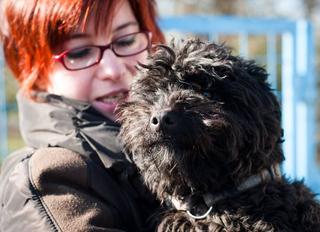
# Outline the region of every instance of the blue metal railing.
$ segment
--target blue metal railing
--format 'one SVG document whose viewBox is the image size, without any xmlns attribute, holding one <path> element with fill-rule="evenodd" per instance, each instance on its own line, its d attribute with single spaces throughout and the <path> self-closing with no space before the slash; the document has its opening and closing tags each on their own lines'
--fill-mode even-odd
<svg viewBox="0 0 320 232">
<path fill-rule="evenodd" d="M 313 188 L 316 192 L 320 193 L 320 168 L 316 162 L 315 127 L 316 129 L 315 109 L 316 89 L 314 56 L 315 58 L 315 50 L 312 25 L 306 21 L 293 21 L 278 19 L 243 18 L 228 16 L 227 17 L 203 16 L 187 15 L 189 16 L 177 16 L 162 18 L 159 22 L 161 27 L 169 37 L 181 33 L 185 35 L 194 34 L 208 35 L 209 39 L 215 38 L 216 40 L 221 35 L 238 35 L 239 39 L 239 53 L 244 56 L 248 56 L 249 52 L 249 36 L 261 35 L 266 37 L 266 66 L 270 75 L 269 80 L 278 95 L 282 105 L 282 123 L 284 130 L 284 137 L 285 141 L 283 147 L 286 158 L 282 168 L 286 175 L 292 178 L 304 179 L 307 184 Z M 277 41 L 279 37 L 279 42 L 281 50 L 277 48 Z M 278 67 L 281 67 L 281 72 L 278 71 Z"/>
</svg>

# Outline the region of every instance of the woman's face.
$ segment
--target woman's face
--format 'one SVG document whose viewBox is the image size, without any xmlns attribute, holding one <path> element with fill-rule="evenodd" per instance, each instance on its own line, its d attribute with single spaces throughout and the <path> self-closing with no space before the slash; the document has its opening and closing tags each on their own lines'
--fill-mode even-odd
<svg viewBox="0 0 320 232">
<path fill-rule="evenodd" d="M 50 84 L 47 89 L 49 93 L 61 95 L 70 98 L 85 101 L 91 103 L 93 107 L 107 117 L 113 120 L 115 119 L 114 111 L 117 104 L 124 100 L 136 71 L 135 66 L 138 62 L 144 62 L 147 56 L 146 50 L 138 54 L 125 57 L 119 57 L 110 49 L 106 49 L 103 53 L 100 62 L 90 67 L 75 71 L 67 70 L 61 62 L 55 62 L 52 72 L 49 75 Z M 69 65 L 73 66 L 73 57 L 77 61 L 83 56 L 87 56 L 89 53 L 88 49 L 82 49 L 81 47 L 93 45 L 106 45 L 122 36 L 139 31 L 139 26 L 127 1 L 123 1 L 118 7 L 112 20 L 110 33 L 104 32 L 95 33 L 93 16 L 89 17 L 87 26 L 84 31 L 77 31 L 63 44 L 57 53 L 72 49 L 78 49 L 64 58 L 70 59 Z M 119 50 L 128 43 L 133 42 L 125 40 L 113 47 L 120 46 Z"/>
</svg>

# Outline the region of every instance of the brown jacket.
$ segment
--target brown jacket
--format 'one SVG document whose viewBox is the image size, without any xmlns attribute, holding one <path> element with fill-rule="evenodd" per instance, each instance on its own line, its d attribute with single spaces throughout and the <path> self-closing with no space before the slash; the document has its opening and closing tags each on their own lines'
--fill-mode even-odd
<svg viewBox="0 0 320 232">
<path fill-rule="evenodd" d="M 135 169 L 130 160 L 112 146 L 118 142 L 113 136 L 113 143 L 105 141 L 111 145 L 107 147 L 102 146 L 101 141 L 111 139 L 117 125 L 111 126 L 107 123 L 98 123 L 97 116 L 93 121 L 86 109 L 81 111 L 81 116 L 76 119 L 72 116 L 73 126 L 75 120 L 79 120 L 82 127 L 77 124 L 73 127 L 67 124 L 69 116 L 62 111 L 60 102 L 58 106 L 59 110 L 43 110 L 37 118 L 43 117 L 43 113 L 50 116 L 54 123 L 40 121 L 29 123 L 34 116 L 25 116 L 23 122 L 30 125 L 21 130 L 29 146 L 10 155 L 2 167 L 0 178 L 0 231 L 10 232 L 37 231 L 143 231 L 148 230 L 146 220 L 156 206 L 155 201 L 142 185 Z M 35 139 L 30 135 L 42 135 Z M 35 106 L 30 107 L 28 102 L 28 112 Z M 101 131 L 101 127 L 108 125 L 109 126 Z M 66 99 L 58 100 L 65 104 Z M 40 129 L 42 123 L 47 126 Z M 90 125 L 88 131 L 84 125 Z M 34 103 L 38 109 L 38 103 Z M 65 106 L 74 105 L 69 103 Z"/>
</svg>

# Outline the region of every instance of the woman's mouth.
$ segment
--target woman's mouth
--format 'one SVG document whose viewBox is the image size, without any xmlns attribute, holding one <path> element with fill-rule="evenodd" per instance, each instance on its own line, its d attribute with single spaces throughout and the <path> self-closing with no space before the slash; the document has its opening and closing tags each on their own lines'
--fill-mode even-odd
<svg viewBox="0 0 320 232">
<path fill-rule="evenodd" d="M 113 95 L 109 95 L 97 98 L 97 101 L 100 101 L 107 104 L 112 104 L 121 102 L 125 100 L 128 94 L 128 92 L 126 91 L 124 92 L 118 92 L 117 94 Z"/>
<path fill-rule="evenodd" d="M 125 101 L 128 95 L 128 91 L 126 90 L 120 90 L 97 98 L 94 100 L 92 104 L 94 108 L 104 115 L 114 120 L 115 118 L 114 112 L 117 105 L 122 102 Z"/>
</svg>

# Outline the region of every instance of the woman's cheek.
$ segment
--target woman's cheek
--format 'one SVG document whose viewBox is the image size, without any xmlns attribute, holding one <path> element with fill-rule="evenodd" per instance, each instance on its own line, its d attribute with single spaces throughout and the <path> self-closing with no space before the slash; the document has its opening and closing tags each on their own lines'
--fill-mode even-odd
<svg viewBox="0 0 320 232">
<path fill-rule="evenodd" d="M 146 50 L 145 52 L 138 54 L 134 56 L 130 57 L 127 58 L 127 66 L 130 71 L 133 74 L 131 75 L 135 75 L 137 71 L 136 65 L 137 66 L 138 62 L 139 63 L 145 64 L 147 61 L 148 53 Z"/>
</svg>

